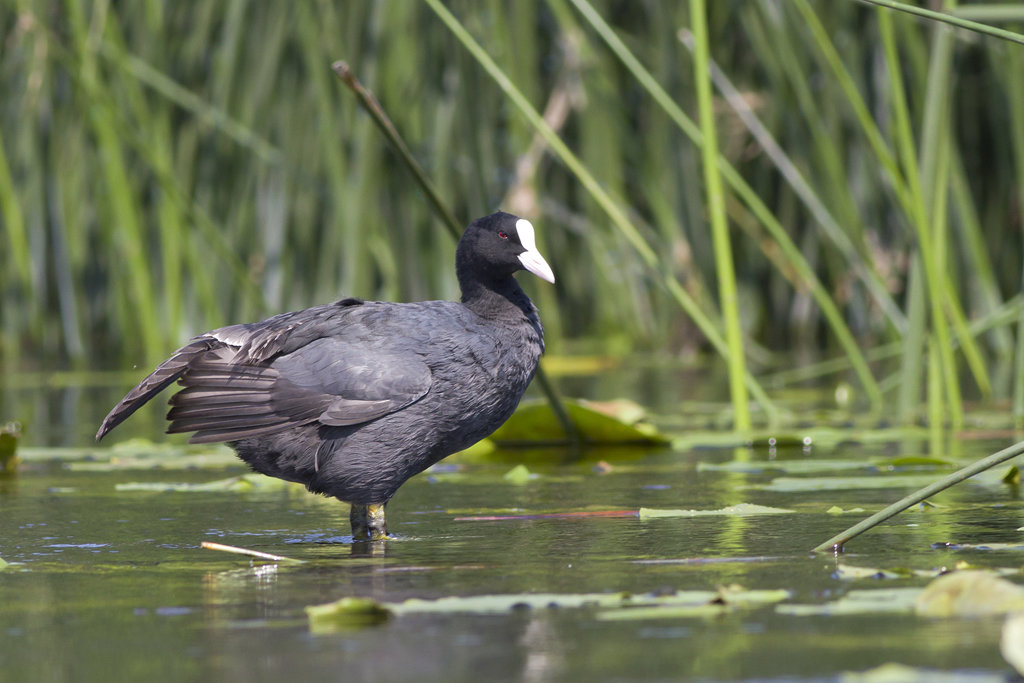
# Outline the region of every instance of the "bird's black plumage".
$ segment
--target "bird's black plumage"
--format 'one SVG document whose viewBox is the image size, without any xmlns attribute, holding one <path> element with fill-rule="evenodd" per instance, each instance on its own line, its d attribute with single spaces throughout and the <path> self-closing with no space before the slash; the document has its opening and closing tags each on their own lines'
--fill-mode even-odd
<svg viewBox="0 0 1024 683">
<path fill-rule="evenodd" d="M 493 432 L 511 415 L 535 372 L 543 347 L 543 331 L 535 308 L 512 276 L 524 268 L 552 282 L 552 272 L 535 247 L 532 225 L 516 216 L 499 212 L 472 222 L 457 247 L 456 268 L 462 293 L 462 302 L 432 301 L 413 303 L 369 302 L 351 298 L 305 310 L 277 315 L 261 322 L 228 326 L 197 336 L 161 364 L 114 407 L 96 434 L 98 440 L 175 380 L 184 387 L 170 398 L 169 432 L 194 432 L 191 442 L 228 442 L 251 468 L 268 475 L 302 483 L 310 489 L 359 506 L 383 506 L 409 477 Z"/>
</svg>

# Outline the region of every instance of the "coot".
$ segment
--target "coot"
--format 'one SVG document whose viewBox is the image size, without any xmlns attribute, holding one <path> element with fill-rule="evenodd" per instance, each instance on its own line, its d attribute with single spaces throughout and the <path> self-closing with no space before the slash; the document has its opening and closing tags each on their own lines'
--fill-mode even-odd
<svg viewBox="0 0 1024 683">
<path fill-rule="evenodd" d="M 406 480 L 445 457 L 489 435 L 511 415 L 532 378 L 544 348 L 542 327 L 535 307 L 512 277 L 521 268 L 554 283 L 552 270 L 537 249 L 531 222 L 500 211 L 472 222 L 461 237 L 456 250 L 456 271 L 462 294 L 461 302 L 431 301 L 412 303 L 373 302 L 350 298 L 253 323 L 228 326 L 195 337 L 147 376 L 112 409 L 97 432 L 97 441 L 175 380 L 183 387 L 170 398 L 169 433 L 194 432 L 190 443 L 227 442 L 252 469 L 267 475 L 305 484 L 308 489 L 352 504 L 350 517 L 354 538 L 387 538 L 384 506 Z"/>
</svg>

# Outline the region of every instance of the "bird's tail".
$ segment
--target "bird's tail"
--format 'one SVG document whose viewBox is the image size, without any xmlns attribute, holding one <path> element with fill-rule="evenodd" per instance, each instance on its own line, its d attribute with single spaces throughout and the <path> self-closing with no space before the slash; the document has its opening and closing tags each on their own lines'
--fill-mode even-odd
<svg viewBox="0 0 1024 683">
<path fill-rule="evenodd" d="M 101 439 L 110 431 L 126 419 L 153 397 L 180 377 L 185 371 L 193 359 L 211 349 L 225 345 L 213 337 L 199 337 L 176 351 L 171 357 L 162 363 L 125 396 L 107 415 L 96 434 L 97 441 Z"/>
</svg>

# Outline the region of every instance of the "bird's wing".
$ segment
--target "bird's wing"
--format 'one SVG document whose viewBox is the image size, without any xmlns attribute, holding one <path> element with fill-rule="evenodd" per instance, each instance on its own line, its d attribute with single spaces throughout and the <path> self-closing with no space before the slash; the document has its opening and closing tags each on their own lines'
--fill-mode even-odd
<svg viewBox="0 0 1024 683">
<path fill-rule="evenodd" d="M 350 319 L 349 314 L 366 303 L 362 300 L 351 297 L 336 302 L 298 311 L 279 314 L 260 322 L 232 325 L 211 331 L 208 335 L 236 348 L 235 362 L 255 365 L 260 364 L 280 354 L 289 354 L 318 339 L 336 332 L 348 326 Z"/>
<path fill-rule="evenodd" d="M 126 419 L 154 396 L 172 383 L 184 373 L 192 361 L 213 349 L 224 346 L 218 339 L 203 335 L 193 339 L 161 364 L 126 395 L 108 414 L 97 432 L 96 439 L 100 440 L 111 430 Z"/>
<path fill-rule="evenodd" d="M 354 425 L 370 421 L 399 410 L 420 399 L 430 388 L 432 377 L 429 367 L 416 352 L 387 349 L 383 339 L 376 348 L 361 340 L 348 340 L 337 337 L 322 337 L 260 365 L 238 363 L 239 350 L 231 347 L 214 349 L 192 362 L 179 381 L 185 388 L 172 397 L 169 432 L 196 432 L 190 440 L 194 443 L 229 441 L 268 434 L 314 421 L 333 426 Z"/>
</svg>

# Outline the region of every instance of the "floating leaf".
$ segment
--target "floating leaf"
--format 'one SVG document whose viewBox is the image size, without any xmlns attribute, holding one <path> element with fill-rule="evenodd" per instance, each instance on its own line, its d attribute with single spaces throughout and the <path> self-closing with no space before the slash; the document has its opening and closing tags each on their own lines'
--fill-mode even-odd
<svg viewBox="0 0 1024 683">
<path fill-rule="evenodd" d="M 982 616 L 1024 610 L 1024 589 L 1009 581 L 986 571 L 977 570 L 955 571 L 941 576 L 929 583 L 916 602 L 916 610 L 919 615 L 943 617 L 956 616 Z"/>
<path fill-rule="evenodd" d="M 836 515 L 840 514 L 857 513 L 862 513 L 865 511 L 864 508 L 859 507 L 844 509 L 838 506 L 833 505 L 825 511 L 828 514 Z"/>
<path fill-rule="evenodd" d="M 791 477 L 778 477 L 768 484 L 760 485 L 749 485 L 746 487 L 778 492 L 843 491 L 853 489 L 921 488 L 936 481 L 934 475 L 897 475 L 883 474 L 878 476 L 818 477 L 795 478 Z"/>
<path fill-rule="evenodd" d="M 698 604 L 666 605 L 639 607 L 628 607 L 600 612 L 598 616 L 600 620 L 611 621 L 716 616 L 733 609 L 755 607 L 780 602 L 789 598 L 792 594 L 784 589 L 766 590 L 747 590 L 737 587 L 719 589 L 715 597 L 710 600 Z"/>
<path fill-rule="evenodd" d="M 861 672 L 843 672 L 838 679 L 842 683 L 1000 683 L 1006 679 L 1000 674 L 992 675 L 983 672 L 975 673 L 966 673 L 962 671 L 949 672 L 932 669 L 918 668 L 892 662 Z"/>
<path fill-rule="evenodd" d="M 687 450 L 700 447 L 721 448 L 744 446 L 806 447 L 827 448 L 842 444 L 859 443 L 863 444 L 892 442 L 913 438 L 922 439 L 927 438 L 927 431 L 921 428 L 913 427 L 886 429 L 838 429 L 825 427 L 809 429 L 796 433 L 782 434 L 775 432 L 749 432 L 745 433 L 719 430 L 691 430 L 686 435 L 674 438 L 672 442 L 673 448 L 679 450 Z"/>
<path fill-rule="evenodd" d="M 305 611 L 309 619 L 311 632 L 318 634 L 334 632 L 340 630 L 357 629 L 380 624 L 385 622 L 393 616 L 391 610 L 383 604 L 369 598 L 346 597 L 334 602 L 306 607 Z"/>
<path fill-rule="evenodd" d="M 869 567 L 862 567 L 840 563 L 834 573 L 837 578 L 846 580 L 866 578 L 877 579 L 897 579 L 919 577 L 934 578 L 940 570 L 916 570 L 908 568 L 896 568 L 884 569 Z"/>
<path fill-rule="evenodd" d="M 886 459 L 872 459 L 872 464 L 879 468 L 886 469 L 894 469 L 914 467 L 955 467 L 956 463 L 944 459 L 928 456 L 915 455 L 913 456 L 904 456 Z"/>
<path fill-rule="evenodd" d="M 591 409 L 606 415 L 626 424 L 634 425 L 646 419 L 647 415 L 646 409 L 638 403 L 628 399 L 621 398 L 608 401 L 581 401 L 582 404 Z"/>
<path fill-rule="evenodd" d="M 502 476 L 504 479 L 514 484 L 524 484 L 537 476 L 529 471 L 529 470 L 525 465 L 519 464 L 514 467 Z"/>
<path fill-rule="evenodd" d="M 1020 675 L 1024 675 L 1024 612 L 1009 615 L 1003 625 L 1000 643 L 1000 651 L 1004 659 L 1016 669 Z"/>
<path fill-rule="evenodd" d="M 724 591 L 680 591 L 666 594 L 596 593 L 566 594 L 550 593 L 496 594 L 472 596 L 452 596 L 429 600 L 415 598 L 396 603 L 374 603 L 394 615 L 417 613 L 462 613 L 497 614 L 523 609 L 578 608 L 620 609 L 631 610 L 648 607 L 660 609 L 675 607 L 697 607 L 715 604 L 720 612 L 723 605 L 748 606 L 770 603 L 789 598 L 790 592 L 783 590 L 746 591 L 738 588 L 731 588 Z M 327 614 L 334 603 L 310 608 Z M 606 613 L 602 613 L 601 618 L 609 618 Z"/>
<path fill-rule="evenodd" d="M 483 614 L 503 613 L 521 609 L 571 608 L 590 607 L 610 607 L 644 601 L 642 597 L 635 598 L 627 593 L 558 594 L 554 593 L 528 593 L 524 594 L 495 594 L 472 596 L 452 596 L 429 600 L 412 598 L 400 603 L 395 603 L 388 605 L 397 613 L 432 613 L 465 612 Z M 708 596 L 713 596 L 709 591 L 699 592 Z"/>
<path fill-rule="evenodd" d="M 666 444 L 669 440 L 648 424 L 629 424 L 595 409 L 584 401 L 566 400 L 564 405 L 585 443 L 591 445 L 615 444 L 654 445 Z M 491 439 L 500 445 L 521 445 L 539 442 L 561 442 L 567 438 L 549 403 L 533 401 L 522 404 L 509 420 L 492 435 Z"/>
<path fill-rule="evenodd" d="M 665 517 L 689 517 L 712 516 L 736 516 L 740 517 L 773 514 L 780 514 L 793 513 L 793 510 L 770 507 L 746 503 L 741 503 L 719 509 L 709 510 L 659 509 L 641 507 L 639 511 L 640 520 Z"/>
<path fill-rule="evenodd" d="M 944 549 L 957 550 L 970 549 L 984 551 L 995 551 L 1010 550 L 1017 551 L 1024 550 L 1024 542 L 1009 543 L 1003 542 L 995 542 L 993 543 L 982 543 L 978 544 L 966 543 L 937 543 L 932 545 L 933 548 L 940 547 Z"/>
<path fill-rule="evenodd" d="M 109 447 L 67 448 L 25 448 L 19 452 L 23 459 L 33 461 L 46 461 L 51 460 L 68 461 L 68 468 L 77 471 L 108 471 L 130 469 L 195 469 L 222 468 L 230 466 L 244 466 L 231 449 L 224 444 L 185 445 L 169 442 L 159 443 L 144 439 L 130 439 Z"/>
<path fill-rule="evenodd" d="M 832 616 L 857 614 L 901 612 L 912 613 L 917 598 L 924 590 L 920 588 L 883 588 L 877 589 L 851 590 L 837 600 L 822 604 L 794 604 L 776 605 L 776 613 L 795 616 Z"/>
<path fill-rule="evenodd" d="M 453 521 L 500 521 L 546 519 L 575 519 L 598 518 L 621 518 L 638 517 L 639 513 L 635 510 L 593 510 L 589 511 L 555 512 L 549 513 L 532 513 L 464 516 L 456 517 Z"/>
<path fill-rule="evenodd" d="M 248 474 L 200 483 L 164 482 L 132 482 L 116 484 L 115 489 L 119 491 L 178 492 L 198 492 L 221 491 L 243 492 L 257 490 L 278 490 L 290 487 L 305 489 L 301 485 L 255 473 Z"/>
<path fill-rule="evenodd" d="M 705 471 L 716 471 L 746 473 L 758 473 L 766 471 L 779 471 L 791 474 L 810 474 L 820 472 L 830 472 L 848 470 L 869 470 L 871 466 L 862 460 L 818 459 L 808 459 L 757 461 L 744 461 L 736 460 L 720 463 L 712 463 L 700 462 L 697 466 L 698 472 Z"/>
<path fill-rule="evenodd" d="M 73 471 L 100 471 L 145 470 L 221 469 L 229 467 L 238 467 L 243 465 L 234 453 L 226 450 L 195 454 L 178 453 L 173 457 L 128 457 L 112 456 L 107 462 L 68 462 L 67 468 Z"/>
</svg>

